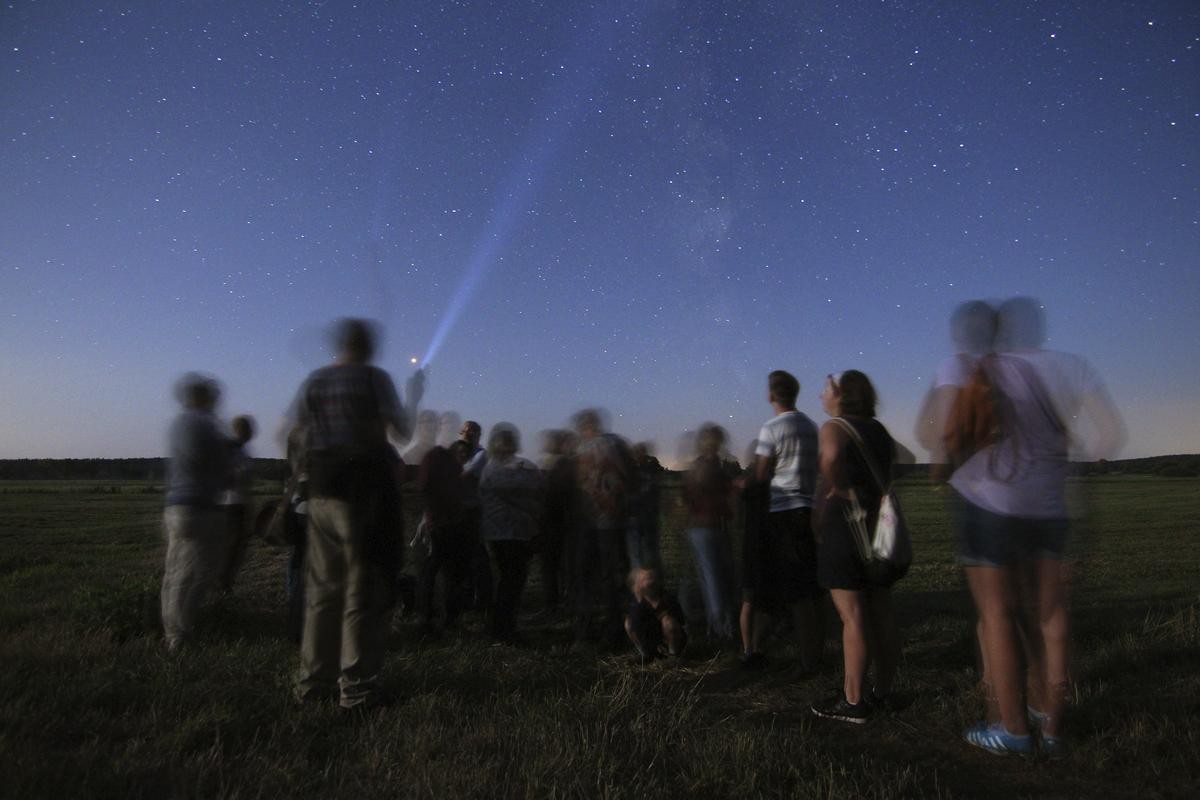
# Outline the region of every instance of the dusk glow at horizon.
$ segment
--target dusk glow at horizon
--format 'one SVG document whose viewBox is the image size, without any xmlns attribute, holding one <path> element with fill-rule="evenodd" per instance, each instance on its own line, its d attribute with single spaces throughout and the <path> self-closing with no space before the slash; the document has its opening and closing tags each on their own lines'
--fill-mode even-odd
<svg viewBox="0 0 1200 800">
<path fill-rule="evenodd" d="M 385 330 L 380 361 L 401 387 L 417 366 L 431 365 L 423 407 L 520 427 L 526 449 L 585 405 L 609 409 L 614 430 L 633 440 L 653 440 L 669 462 L 680 434 L 710 420 L 728 428 L 735 457 L 768 417 L 766 374 L 786 368 L 801 380 L 800 409 L 820 422 L 820 383 L 828 373 L 861 368 L 877 384 L 883 422 L 912 450 L 915 414 L 939 360 L 951 352 L 948 315 L 960 301 L 1030 295 L 1044 302 L 1050 347 L 1084 355 L 1101 373 L 1130 430 L 1123 458 L 1200 451 L 1200 9 L 1194 2 L 948 5 L 925 2 L 649 3 L 232 3 L 93 6 L 9 3 L 0 14 L 0 458 L 162 456 L 172 383 L 188 369 L 213 373 L 225 386 L 220 414 L 252 413 L 261 424 L 254 455 L 279 455 L 272 434 L 304 375 L 327 357 L 322 331 L 338 316 L 377 318 Z"/>
</svg>

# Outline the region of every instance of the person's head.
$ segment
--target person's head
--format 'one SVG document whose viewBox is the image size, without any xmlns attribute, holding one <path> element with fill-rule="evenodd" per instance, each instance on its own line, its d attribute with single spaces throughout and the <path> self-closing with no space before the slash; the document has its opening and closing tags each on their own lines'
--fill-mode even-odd
<svg viewBox="0 0 1200 800">
<path fill-rule="evenodd" d="M 573 420 L 576 431 L 581 438 L 586 439 L 602 434 L 604 430 L 602 419 L 599 410 L 595 409 L 585 409 L 576 413 Z"/>
<path fill-rule="evenodd" d="M 488 453 L 491 458 L 498 460 L 503 460 L 516 454 L 520 448 L 520 441 L 518 429 L 510 423 L 501 422 L 494 425 L 489 434 L 488 447 Z"/>
<path fill-rule="evenodd" d="M 727 440 L 727 434 L 721 426 L 713 423 L 704 423 L 697 432 L 696 445 L 697 455 L 701 457 L 717 457 L 723 449 Z"/>
<path fill-rule="evenodd" d="M 418 412 L 416 427 L 416 440 L 431 443 L 435 441 L 439 426 L 439 416 L 437 412 L 429 409 Z"/>
<path fill-rule="evenodd" d="M 795 407 L 796 400 L 800 392 L 800 382 L 791 374 L 782 370 L 775 370 L 768 375 L 769 402 L 787 408 Z"/>
<path fill-rule="evenodd" d="M 950 325 L 953 342 L 960 352 L 981 355 L 988 352 L 992 349 L 996 335 L 997 323 L 997 312 L 991 305 L 981 300 L 973 300 L 961 304 L 952 313 Z"/>
<path fill-rule="evenodd" d="M 567 450 L 568 440 L 571 435 L 570 432 L 560 429 L 550 429 L 542 432 L 541 437 L 542 451 L 548 455 L 555 456 L 562 456 L 567 454 Z"/>
<path fill-rule="evenodd" d="M 464 441 L 473 448 L 479 446 L 482 430 L 480 424 L 473 420 L 467 420 L 463 424 L 459 434 L 460 441 Z"/>
<path fill-rule="evenodd" d="M 234 438 L 238 445 L 243 445 L 250 441 L 255 435 L 255 422 L 252 416 L 246 415 L 240 415 L 233 418 L 230 423 Z"/>
<path fill-rule="evenodd" d="M 1019 296 L 1005 301 L 1000 305 L 997 312 L 998 320 L 997 343 L 998 349 L 1008 350 L 1041 348 L 1045 339 L 1045 316 L 1041 305 L 1035 298 Z"/>
<path fill-rule="evenodd" d="M 437 438 L 438 443 L 448 447 L 452 443 L 457 439 L 461 426 L 461 416 L 456 412 L 452 410 L 443 412 L 439 418 L 439 430 Z"/>
<path fill-rule="evenodd" d="M 639 600 L 643 599 L 653 602 L 661 600 L 661 588 L 656 570 L 648 568 L 635 568 L 629 573 L 628 583 L 632 594 Z"/>
<path fill-rule="evenodd" d="M 342 362 L 361 364 L 370 362 L 375 353 L 377 337 L 372 325 L 364 319 L 352 318 L 343 318 L 334 325 L 334 346 L 338 357 Z"/>
<path fill-rule="evenodd" d="M 466 441 L 460 439 L 452 443 L 448 449 L 453 458 L 460 466 L 464 465 L 470 460 L 472 453 L 472 445 Z"/>
<path fill-rule="evenodd" d="M 870 417 L 874 417 L 876 413 L 877 396 L 875 390 L 868 377 L 858 370 L 850 370 L 827 376 L 825 387 L 821 397 L 824 410 L 831 416 L 840 416 L 844 415 Z"/>
<path fill-rule="evenodd" d="M 177 381 L 175 388 L 176 398 L 185 409 L 201 411 L 211 411 L 215 408 L 220 397 L 220 386 L 216 379 L 204 374 L 196 372 L 188 372 Z"/>
</svg>

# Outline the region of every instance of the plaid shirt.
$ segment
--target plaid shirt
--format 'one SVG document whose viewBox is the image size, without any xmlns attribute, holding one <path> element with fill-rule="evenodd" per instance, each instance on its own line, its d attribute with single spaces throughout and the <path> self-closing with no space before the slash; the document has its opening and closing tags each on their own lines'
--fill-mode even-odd
<svg viewBox="0 0 1200 800">
<path fill-rule="evenodd" d="M 344 449 L 367 451 L 386 445 L 389 426 L 401 438 L 409 436 L 408 418 L 401 404 L 393 382 L 386 372 L 374 366 L 358 364 L 340 364 L 321 368 L 311 373 L 299 390 L 288 417 L 307 431 L 307 450 L 320 451 Z"/>
</svg>

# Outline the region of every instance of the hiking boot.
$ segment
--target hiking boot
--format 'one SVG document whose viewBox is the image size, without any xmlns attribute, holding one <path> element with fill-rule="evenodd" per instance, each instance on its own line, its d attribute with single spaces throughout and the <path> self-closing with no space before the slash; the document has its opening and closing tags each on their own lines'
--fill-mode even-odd
<svg viewBox="0 0 1200 800">
<path fill-rule="evenodd" d="M 993 723 L 981 722 L 967 729 L 963 735 L 964 740 L 973 745 L 996 755 L 1005 755 L 1014 754 L 1024 756 L 1032 755 L 1034 751 L 1034 738 L 1030 735 L 1015 735 L 1008 732 L 1001 723 Z"/>
<path fill-rule="evenodd" d="M 817 716 L 853 724 L 864 724 L 869 720 L 872 714 L 872 707 L 865 699 L 856 704 L 849 703 L 841 692 L 840 692 L 826 700 L 813 703 L 811 710 Z"/>
</svg>

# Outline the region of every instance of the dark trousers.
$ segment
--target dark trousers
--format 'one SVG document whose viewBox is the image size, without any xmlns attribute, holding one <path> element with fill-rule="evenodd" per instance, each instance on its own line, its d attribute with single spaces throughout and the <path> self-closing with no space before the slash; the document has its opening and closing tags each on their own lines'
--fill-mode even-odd
<svg viewBox="0 0 1200 800">
<path fill-rule="evenodd" d="M 516 617 L 521 597 L 527 578 L 531 550 L 528 542 L 519 540 L 497 540 L 489 543 L 492 555 L 495 560 L 499 575 L 489 631 L 494 638 L 503 639 L 511 638 L 516 628 Z"/>
<path fill-rule="evenodd" d="M 540 548 L 538 554 L 541 570 L 545 603 L 547 609 L 553 609 L 557 608 L 562 597 L 561 573 L 563 569 L 564 543 L 564 530 L 556 528 L 545 527 L 540 538 Z"/>
<path fill-rule="evenodd" d="M 437 576 L 440 571 L 444 574 L 445 600 L 445 622 L 448 627 L 457 619 L 462 607 L 463 594 L 462 587 L 470 580 L 473 555 L 473 543 L 467 535 L 461 524 L 453 523 L 433 527 L 430 532 L 431 552 L 425 560 L 420 577 L 418 605 L 423 621 L 427 622 L 433 617 Z"/>
<path fill-rule="evenodd" d="M 493 603 L 493 579 L 487 550 L 480 536 L 482 511 L 479 506 L 465 509 L 463 519 L 464 534 L 470 543 L 471 559 L 470 585 L 468 595 L 473 598 L 470 605 L 474 610 L 485 612 Z"/>
<path fill-rule="evenodd" d="M 625 529 L 606 530 L 593 529 L 580 532 L 576 546 L 576 638 L 587 635 L 596 605 L 603 604 L 606 614 L 604 634 L 615 641 L 624 639 L 623 618 L 627 592 L 625 582 L 629 568 Z"/>
</svg>

